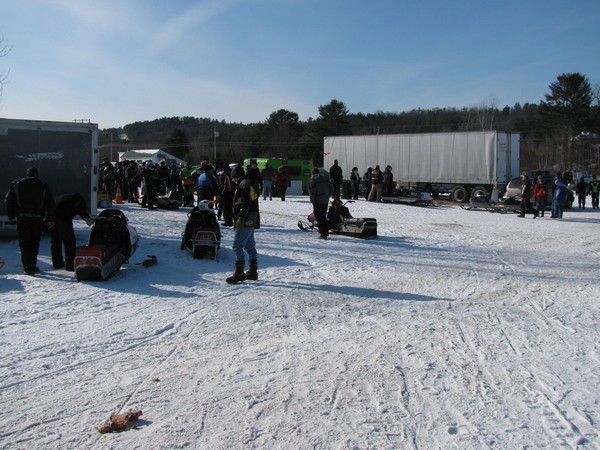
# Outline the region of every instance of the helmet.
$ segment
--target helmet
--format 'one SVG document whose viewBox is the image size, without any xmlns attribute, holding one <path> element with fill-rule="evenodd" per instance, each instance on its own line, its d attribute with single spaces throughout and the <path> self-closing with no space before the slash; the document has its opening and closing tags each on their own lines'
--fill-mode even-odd
<svg viewBox="0 0 600 450">
<path fill-rule="evenodd" d="M 201 200 L 198 204 L 198 209 L 201 210 L 210 210 L 210 204 L 208 200 Z"/>
<path fill-rule="evenodd" d="M 243 177 L 245 175 L 243 167 L 241 165 L 237 165 L 232 169 L 231 176 L 233 178 L 239 177 Z"/>
</svg>

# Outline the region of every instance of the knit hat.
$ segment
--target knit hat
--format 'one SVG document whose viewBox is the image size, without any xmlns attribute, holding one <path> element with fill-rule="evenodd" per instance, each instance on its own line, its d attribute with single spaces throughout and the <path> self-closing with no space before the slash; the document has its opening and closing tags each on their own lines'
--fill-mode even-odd
<svg viewBox="0 0 600 450">
<path fill-rule="evenodd" d="M 38 169 L 37 168 L 32 166 L 27 169 L 26 174 L 27 177 L 36 177 L 36 179 L 39 175 Z"/>
</svg>

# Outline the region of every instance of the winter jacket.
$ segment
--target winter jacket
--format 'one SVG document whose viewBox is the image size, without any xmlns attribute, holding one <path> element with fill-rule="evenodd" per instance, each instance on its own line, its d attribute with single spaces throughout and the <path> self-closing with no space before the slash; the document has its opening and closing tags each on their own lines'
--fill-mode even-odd
<svg viewBox="0 0 600 450">
<path fill-rule="evenodd" d="M 270 166 L 265 166 L 261 172 L 261 176 L 263 181 L 272 182 L 274 177 L 275 173 L 274 169 Z"/>
<path fill-rule="evenodd" d="M 11 221 L 19 217 L 34 217 L 50 221 L 54 221 L 55 213 L 55 205 L 54 198 L 47 183 L 34 176 L 29 175 L 24 178 L 13 181 L 5 198 L 6 211 L 8 217 Z"/>
<path fill-rule="evenodd" d="M 239 181 L 234 195 L 233 204 L 233 218 L 236 228 L 251 227 L 256 229 L 260 228 L 260 217 L 259 210 L 258 193 L 250 179 L 244 176 Z"/>
<path fill-rule="evenodd" d="M 576 189 L 578 197 L 584 197 L 587 195 L 588 191 L 588 185 L 585 181 L 581 180 L 576 184 Z"/>
<path fill-rule="evenodd" d="M 280 170 L 277 175 L 276 178 L 276 182 L 277 186 L 284 187 L 290 187 L 291 185 L 291 178 L 289 174 L 283 169 L 282 171 L 280 167 Z"/>
<path fill-rule="evenodd" d="M 532 193 L 533 193 L 531 181 L 527 178 L 523 181 L 521 188 L 521 198 L 525 199 L 529 199 L 532 197 Z"/>
<path fill-rule="evenodd" d="M 556 179 L 555 183 L 555 187 L 556 186 L 554 194 L 554 200 L 557 200 L 564 203 L 567 197 L 567 186 L 564 181 Z"/>
<path fill-rule="evenodd" d="M 542 181 L 540 184 L 539 182 L 534 185 L 533 195 L 536 197 L 547 198 L 548 188 L 545 182 Z"/>
<path fill-rule="evenodd" d="M 383 184 L 383 176 L 381 171 L 376 168 L 372 170 L 371 175 L 371 183 L 372 185 Z"/>
<path fill-rule="evenodd" d="M 57 220 L 70 221 L 76 216 L 78 215 L 83 219 L 90 217 L 84 197 L 78 193 L 72 194 L 65 194 L 56 198 L 55 209 L 55 216 Z"/>
<path fill-rule="evenodd" d="M 308 190 L 309 190 L 310 200 L 312 204 L 323 204 L 327 205 L 333 192 L 333 188 L 330 179 L 330 175 L 325 170 L 321 170 L 318 174 L 313 174 L 310 180 Z"/>
<path fill-rule="evenodd" d="M 337 184 L 341 184 L 343 180 L 343 175 L 341 167 L 337 164 L 335 164 L 330 167 L 329 172 L 330 179 L 332 183 Z"/>
</svg>

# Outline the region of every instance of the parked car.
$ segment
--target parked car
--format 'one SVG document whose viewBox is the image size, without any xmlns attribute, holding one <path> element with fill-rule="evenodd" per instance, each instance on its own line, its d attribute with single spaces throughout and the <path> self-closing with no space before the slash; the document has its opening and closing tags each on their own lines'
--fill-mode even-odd
<svg viewBox="0 0 600 450">
<path fill-rule="evenodd" d="M 521 200 L 521 193 L 522 181 L 521 177 L 516 177 L 511 179 L 507 185 L 505 194 L 502 198 L 502 202 L 505 204 L 519 204 Z M 548 186 L 547 209 L 551 209 L 553 198 L 553 179 L 550 179 L 542 174 L 543 178 Z M 574 202 L 575 196 L 572 185 L 568 185 L 568 189 L 567 198 L 565 202 L 564 209 L 571 209 Z M 534 179 L 531 176 L 530 179 Z"/>
</svg>

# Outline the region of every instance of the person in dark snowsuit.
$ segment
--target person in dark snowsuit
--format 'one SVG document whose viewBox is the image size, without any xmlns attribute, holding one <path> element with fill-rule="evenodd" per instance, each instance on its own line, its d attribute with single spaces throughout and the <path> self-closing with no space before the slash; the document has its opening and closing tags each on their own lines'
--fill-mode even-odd
<svg viewBox="0 0 600 450">
<path fill-rule="evenodd" d="M 64 267 L 66 271 L 74 271 L 74 261 L 76 254 L 76 239 L 72 221 L 74 217 L 78 215 L 85 220 L 88 226 L 92 225 L 95 221 L 90 217 L 84 197 L 77 192 L 72 194 L 65 194 L 56 198 L 55 213 L 55 224 L 51 231 L 51 253 L 53 266 L 56 270 Z M 63 260 L 63 245 L 65 258 Z"/>
<path fill-rule="evenodd" d="M 250 181 L 254 187 L 256 191 L 260 194 L 263 190 L 263 180 L 261 172 L 258 168 L 256 159 L 250 159 L 250 166 L 246 170 L 246 176 Z"/>
<path fill-rule="evenodd" d="M 151 210 L 156 209 L 154 205 L 155 201 L 154 183 L 156 176 L 155 167 L 153 161 L 147 161 L 144 165 L 143 170 L 134 177 L 133 181 L 136 185 L 140 183 L 140 179 L 143 179 L 144 184 L 143 189 L 143 195 L 141 203 L 141 208 L 147 208 Z"/>
<path fill-rule="evenodd" d="M 7 217 L 12 224 L 16 219 L 22 263 L 25 274 L 32 276 L 39 271 L 37 264 L 37 258 L 39 251 L 39 246 L 45 222 L 50 230 L 54 225 L 55 204 L 53 195 L 47 183 L 38 178 L 38 170 L 34 166 L 27 169 L 25 178 L 18 179 L 13 181 L 5 198 Z"/>
<path fill-rule="evenodd" d="M 340 198 L 340 187 L 342 183 L 343 179 L 343 174 L 342 169 L 339 165 L 338 160 L 334 160 L 334 164 L 330 167 L 329 172 L 330 179 L 333 187 L 332 197 L 337 200 L 341 199 Z"/>
<path fill-rule="evenodd" d="M 585 181 L 584 177 L 581 177 L 579 181 L 577 182 L 576 186 L 576 190 L 578 197 L 578 206 L 583 209 L 585 208 L 586 198 L 588 194 L 588 185 Z"/>
<path fill-rule="evenodd" d="M 352 199 L 354 200 L 358 200 L 360 193 L 360 187 L 361 177 L 360 175 L 357 167 L 354 167 L 351 172 L 350 177 L 351 184 L 352 190 Z"/>
<path fill-rule="evenodd" d="M 329 232 L 329 224 L 327 218 L 327 211 L 330 198 L 333 192 L 333 189 L 329 174 L 324 170 L 319 170 L 319 168 L 314 168 L 312 177 L 311 177 L 308 188 L 311 202 L 313 206 L 313 212 L 319 232 L 319 239 L 327 239 Z"/>
<path fill-rule="evenodd" d="M 364 185 L 365 190 L 364 193 L 365 200 L 368 200 L 370 192 L 372 185 L 372 179 L 371 175 L 373 170 L 372 167 L 368 167 L 367 171 L 365 172 L 363 177 Z"/>
<path fill-rule="evenodd" d="M 233 213 L 232 208 L 233 204 L 234 188 L 232 185 L 231 174 L 231 170 L 228 164 L 224 164 L 223 171 L 221 175 L 220 200 L 219 206 L 222 210 L 223 214 L 223 226 L 229 227 L 233 226 Z"/>
<path fill-rule="evenodd" d="M 592 179 L 589 184 L 589 192 L 591 196 L 592 200 L 592 208 L 596 210 L 599 206 L 600 183 L 600 180 L 597 179 L 597 175 L 593 174 Z"/>
</svg>

